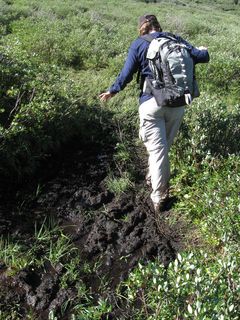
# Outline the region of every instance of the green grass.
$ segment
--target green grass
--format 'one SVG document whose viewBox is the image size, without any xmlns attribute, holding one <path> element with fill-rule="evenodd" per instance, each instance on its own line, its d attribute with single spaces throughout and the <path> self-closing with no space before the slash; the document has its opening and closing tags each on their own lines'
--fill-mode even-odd
<svg viewBox="0 0 240 320">
<path fill-rule="evenodd" d="M 72 245 L 70 240 L 57 225 L 56 223 L 45 221 L 39 228 L 35 227 L 35 232 L 29 244 L 29 239 L 26 241 L 22 240 L 18 240 L 14 237 L 6 239 L 1 236 L 0 243 L 0 260 L 4 263 L 11 273 L 15 273 L 22 269 L 26 268 L 32 265 L 36 267 L 40 267 L 44 265 L 44 261 L 49 261 L 53 267 L 65 260 L 76 250 Z M 39 252 L 44 252 L 40 256 Z"/>
<path fill-rule="evenodd" d="M 142 1 L 120 1 L 113 0 L 105 2 L 91 0 L 47 1 L 28 0 L 0 1 L 0 172 L 2 179 L 20 181 L 35 174 L 42 162 L 76 136 L 87 143 L 91 141 L 108 144 L 117 142 L 114 158 L 117 175 L 110 175 L 107 184 L 109 189 L 118 195 L 134 185 L 135 152 L 138 148 L 137 88 L 134 81 L 106 105 L 99 103 L 98 95 L 111 85 L 123 64 L 130 42 L 137 37 L 137 17 L 147 12 L 156 13 L 164 30 L 178 33 L 197 46 L 203 45 L 208 47 L 211 58 L 210 64 L 196 66 L 201 95 L 188 109 L 178 139 L 171 152 L 173 192 L 178 198 L 174 212 L 197 229 L 206 252 L 201 251 L 191 243 L 191 228 L 186 236 L 189 242 L 187 251 L 181 253 L 182 260 L 171 264 L 167 272 L 158 261 L 138 266 L 121 286 L 128 289 L 122 298 L 133 311 L 135 319 L 178 319 L 237 319 L 236 307 L 239 302 L 239 184 L 239 116 L 240 34 L 239 21 L 240 5 L 234 5 L 232 0 L 161 1 L 147 4 Z M 53 225 L 36 228 L 33 247 L 29 248 L 23 243 L 11 238 L 0 238 L 0 259 L 5 262 L 11 275 L 30 264 L 42 266 L 45 258 L 54 265 L 65 260 L 66 271 L 61 280 L 62 287 L 66 288 L 76 282 L 79 275 L 77 267 L 81 263 L 71 242 L 60 230 Z M 87 289 L 79 282 L 79 295 L 84 295 L 85 303 L 71 302 L 74 308 L 73 319 L 97 319 L 104 313 L 111 310 L 111 304 L 100 299 L 98 303 L 94 304 Z M 0 319 L 18 319 L 16 308 L 12 313 L 0 312 Z M 43 248 L 44 256 L 36 257 L 39 247 Z M 140 298 L 140 307 L 134 308 Z M 192 264 L 195 271 L 188 271 Z"/>
<path fill-rule="evenodd" d="M 95 108 L 99 108 L 98 94 L 109 87 L 122 66 L 129 44 L 136 36 L 137 17 L 144 12 L 152 10 L 159 18 L 163 29 L 178 33 L 194 44 L 208 46 L 212 61 L 206 66 L 197 66 L 197 72 L 203 98 L 205 91 L 221 95 L 221 101 L 228 104 L 238 104 L 239 74 L 240 70 L 239 59 L 240 49 L 238 40 L 239 36 L 238 18 L 235 14 L 239 6 L 233 6 L 234 11 L 226 12 L 221 9 L 229 2 L 225 1 L 218 5 L 214 2 L 178 1 L 172 2 L 177 10 L 169 10 L 169 1 L 162 1 L 155 4 L 146 4 L 135 1 L 121 1 L 121 14 L 114 0 L 107 5 L 99 3 L 94 5 L 94 1 L 85 1 L 80 4 L 73 0 L 66 5 L 61 1 L 43 2 L 33 1 L 2 2 L 2 36 L 0 44 L 1 54 L 0 124 L 1 144 L 0 170 L 2 175 L 10 171 L 13 180 L 35 173 L 44 155 L 50 154 L 75 135 L 80 135 L 85 141 L 86 122 L 90 120 L 97 122 L 103 117 L 107 131 L 111 126 L 109 108 L 123 121 L 125 129 L 128 121 L 122 112 L 127 109 L 128 115 L 136 110 L 137 100 L 133 83 L 109 104 L 100 115 Z M 99 135 L 100 127 L 97 134 L 93 128 L 89 135 L 96 140 Z M 214 17 L 211 13 L 212 4 L 216 7 Z M 112 135 L 119 136 L 118 128 Z M 106 135 L 104 131 L 99 140 Z M 231 42 L 227 35 L 231 33 Z"/>
</svg>

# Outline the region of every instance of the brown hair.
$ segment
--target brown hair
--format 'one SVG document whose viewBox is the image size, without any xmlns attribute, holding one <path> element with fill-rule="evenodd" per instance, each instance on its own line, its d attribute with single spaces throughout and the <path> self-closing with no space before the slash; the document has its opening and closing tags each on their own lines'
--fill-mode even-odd
<svg viewBox="0 0 240 320">
<path fill-rule="evenodd" d="M 139 32 L 140 36 L 147 34 L 151 31 L 154 30 L 161 32 L 162 30 L 160 24 L 157 19 L 154 15 L 146 15 L 142 17 L 140 17 L 140 19 Z M 141 23 L 141 19 L 142 21 L 144 23 Z"/>
</svg>

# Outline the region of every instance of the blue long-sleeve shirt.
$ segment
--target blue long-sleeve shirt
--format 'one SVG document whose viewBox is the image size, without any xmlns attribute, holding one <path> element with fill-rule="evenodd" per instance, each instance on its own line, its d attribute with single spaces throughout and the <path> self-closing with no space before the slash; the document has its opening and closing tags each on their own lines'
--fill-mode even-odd
<svg viewBox="0 0 240 320">
<path fill-rule="evenodd" d="M 151 77 L 151 71 L 148 65 L 148 61 L 146 58 L 146 53 L 150 43 L 142 38 L 140 37 L 133 41 L 129 49 L 127 58 L 124 65 L 115 82 L 109 89 L 110 93 L 117 93 L 125 88 L 125 87 L 133 78 L 134 73 L 140 70 L 142 78 Z M 191 55 L 195 64 L 200 63 L 205 63 L 209 61 L 209 55 L 207 50 L 200 50 L 196 48 L 186 41 L 180 37 L 176 36 L 177 39 L 188 47 Z M 140 94 L 140 104 L 153 97 L 152 96 L 141 91 Z M 164 32 L 155 32 L 151 34 L 152 38 L 157 38 L 161 36 L 165 36 L 168 34 Z"/>
</svg>

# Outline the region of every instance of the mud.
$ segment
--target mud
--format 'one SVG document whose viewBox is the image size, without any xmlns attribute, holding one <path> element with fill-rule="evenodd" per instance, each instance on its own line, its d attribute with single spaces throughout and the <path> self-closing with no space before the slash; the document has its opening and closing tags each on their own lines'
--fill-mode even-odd
<svg viewBox="0 0 240 320">
<path fill-rule="evenodd" d="M 6 202 L 0 208 L 0 232 L 5 238 L 9 233 L 13 239 L 24 242 L 28 245 L 34 235 L 34 227 L 36 223 L 40 223 L 50 215 L 56 219 L 66 234 L 70 236 L 75 246 L 79 248 L 81 260 L 97 266 L 91 274 L 82 274 L 82 279 L 96 302 L 101 297 L 111 302 L 114 307 L 114 312 L 108 315 L 108 319 L 117 318 L 119 305 L 116 300 L 115 291 L 118 284 L 124 279 L 140 260 L 144 262 L 158 257 L 166 267 L 181 247 L 181 239 L 177 231 L 170 228 L 165 219 L 171 212 L 171 201 L 166 207 L 166 211 L 156 218 L 153 212 L 148 194 L 141 191 L 143 181 L 139 180 L 135 189 L 118 197 L 106 189 L 106 178 L 112 163 L 111 153 L 107 152 L 97 153 L 88 151 L 79 151 L 65 162 L 56 177 L 46 182 L 33 198 L 27 200 L 27 204 L 10 205 Z M 49 310 L 53 309 L 57 312 L 77 295 L 77 290 L 74 285 L 67 289 L 60 288 L 60 279 L 65 271 L 61 263 L 54 269 L 47 260 L 44 268 L 37 268 L 29 266 L 15 273 L 10 270 L 0 260 L 0 288 L 1 310 L 6 312 L 12 307 L 13 302 L 21 307 L 18 309 L 19 319 L 23 319 L 27 311 L 32 310 L 39 315 L 37 319 L 47 319 Z M 106 288 L 102 290 L 102 278 L 107 284 Z M 65 316 L 60 319 L 68 319 L 68 311 Z M 107 315 L 102 315 L 102 319 L 107 319 Z"/>
</svg>

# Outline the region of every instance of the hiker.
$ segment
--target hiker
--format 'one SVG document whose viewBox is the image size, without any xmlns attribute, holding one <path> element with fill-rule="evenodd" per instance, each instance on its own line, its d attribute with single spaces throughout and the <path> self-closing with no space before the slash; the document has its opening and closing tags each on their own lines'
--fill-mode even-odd
<svg viewBox="0 0 240 320">
<path fill-rule="evenodd" d="M 120 91 L 124 89 L 127 84 L 133 79 L 133 76 L 139 69 L 141 74 L 141 90 L 139 99 L 140 137 L 145 145 L 149 155 L 148 163 L 149 167 L 148 173 L 146 177 L 146 182 L 151 185 L 152 189 L 151 197 L 155 212 L 159 212 L 164 206 L 169 197 L 170 166 L 168 152 L 178 131 L 182 121 L 185 107 L 181 106 L 175 107 L 159 106 L 152 94 L 143 90 L 143 83 L 153 76 L 146 56 L 150 43 L 145 37 L 148 35 L 155 39 L 161 37 L 167 36 L 168 32 L 163 32 L 159 22 L 155 15 L 147 14 L 139 18 L 138 28 L 140 36 L 131 44 L 124 66 L 113 85 L 105 92 L 99 95 L 100 100 L 105 102 L 111 98 Z M 198 63 L 204 63 L 209 61 L 209 55 L 206 47 L 202 47 L 196 48 L 180 37 L 175 35 L 176 39 L 180 42 L 186 45 L 189 52 L 192 58 L 194 65 Z"/>
</svg>

